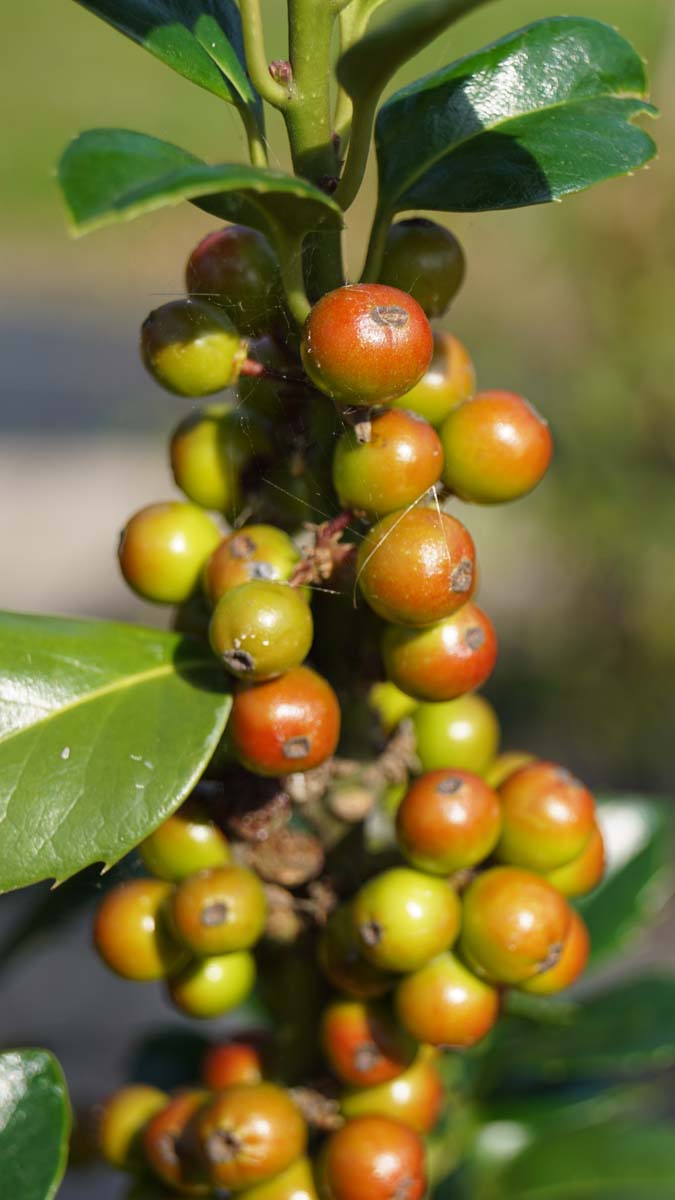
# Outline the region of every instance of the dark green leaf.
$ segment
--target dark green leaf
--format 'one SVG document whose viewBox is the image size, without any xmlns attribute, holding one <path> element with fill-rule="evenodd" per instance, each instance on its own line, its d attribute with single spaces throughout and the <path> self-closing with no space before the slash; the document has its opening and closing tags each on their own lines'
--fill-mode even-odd
<svg viewBox="0 0 675 1200">
<path fill-rule="evenodd" d="M 665 1127 L 647 1128 L 631 1123 L 627 1125 L 610 1124 L 577 1130 L 539 1140 L 528 1146 L 511 1162 L 499 1179 L 497 1195 L 505 1200 L 612 1200 L 658 1200 L 675 1196 L 675 1130 Z"/>
<path fill-rule="evenodd" d="M 169 143 L 133 131 L 100 129 L 88 131 L 73 141 L 64 153 L 59 170 L 59 179 L 76 231 L 82 232 L 147 213 L 164 206 L 190 199 L 207 212 L 229 221 L 241 221 L 261 229 L 274 239 L 279 234 L 299 235 L 328 221 L 338 229 L 342 220 L 340 209 L 329 197 L 308 182 L 281 172 L 236 164 L 208 165 L 191 154 Z"/>
<path fill-rule="evenodd" d="M 9 1200 L 50 1200 L 56 1193 L 66 1165 L 70 1127 L 70 1112 L 65 1081 L 58 1062 L 46 1050 L 28 1049 L 0 1053 L 0 1178 L 2 1195 Z"/>
<path fill-rule="evenodd" d="M 235 0 L 76 0 L 84 7 L 142 46 L 181 75 L 218 96 L 242 107 L 259 107 L 259 99 L 247 75 L 244 56 L 240 16 Z"/>
<path fill-rule="evenodd" d="M 511 208 L 553 200 L 641 166 L 655 154 L 653 139 L 631 122 L 639 113 L 655 111 L 643 101 L 648 88 L 643 64 L 636 52 L 613 28 L 591 19 L 560 17 L 541 20 L 395 94 L 382 109 L 377 120 L 376 138 L 380 177 L 380 212 L 389 213 L 413 208 L 464 211 Z"/>
<path fill-rule="evenodd" d="M 114 863 L 166 818 L 197 782 L 225 726 L 231 702 L 222 670 L 205 645 L 186 637 L 110 623 L 4 614 L 0 615 L 0 889 L 4 891 L 49 878 L 64 879 L 93 862 Z"/>
</svg>

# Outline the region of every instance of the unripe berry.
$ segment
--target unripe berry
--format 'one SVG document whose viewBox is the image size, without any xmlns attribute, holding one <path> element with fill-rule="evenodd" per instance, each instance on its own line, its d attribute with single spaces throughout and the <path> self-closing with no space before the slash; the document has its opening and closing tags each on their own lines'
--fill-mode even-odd
<svg viewBox="0 0 675 1200">
<path fill-rule="evenodd" d="M 503 752 L 496 757 L 483 774 L 486 782 L 493 788 L 498 789 L 512 775 L 523 767 L 535 761 L 535 756 L 528 752 L 515 750 Z"/>
<path fill-rule="evenodd" d="M 452 953 L 446 952 L 435 958 L 415 972 L 404 977 L 398 985 L 395 994 L 395 1008 L 401 1024 L 418 1040 L 431 1045 L 458 1048 L 467 1048 L 476 1044 L 490 1031 L 498 1019 L 500 1007 L 499 993 L 496 989 L 472 973 Z"/>
<path fill-rule="evenodd" d="M 452 517 L 433 508 L 419 507 L 409 511 L 391 513 L 372 527 L 360 546 L 357 563 L 358 580 L 365 599 L 378 615 L 391 622 L 414 626 L 425 626 L 441 620 L 459 609 L 470 597 L 474 583 L 475 551 L 473 541 L 467 529 Z"/>
<path fill-rule="evenodd" d="M 350 1090 L 343 1094 L 340 1104 L 342 1114 L 348 1118 L 370 1115 L 383 1116 L 398 1120 L 421 1134 L 427 1133 L 436 1125 L 442 1109 L 444 1100 L 444 1089 L 442 1080 L 429 1051 L 422 1051 L 413 1064 L 395 1078 L 375 1086 Z"/>
<path fill-rule="evenodd" d="M 404 693 L 391 681 L 387 680 L 373 684 L 368 694 L 368 703 L 378 716 L 383 731 L 388 734 L 404 719 L 412 714 L 418 706 L 418 702 Z"/>
<path fill-rule="evenodd" d="M 155 876 L 161 879 L 177 882 L 202 869 L 222 866 L 230 862 L 230 851 L 226 837 L 210 817 L 206 809 L 196 797 L 192 797 L 139 845 L 138 850 L 147 869 Z"/>
<path fill-rule="evenodd" d="M 239 951 L 197 960 L 188 964 L 183 970 L 169 979 L 168 988 L 171 1001 L 187 1015 L 196 1018 L 210 1018 L 222 1015 L 239 1006 L 249 995 L 254 985 L 256 976 L 255 959 L 249 951 Z"/>
<path fill-rule="evenodd" d="M 143 1164 L 141 1145 L 142 1132 L 148 1121 L 168 1103 L 169 1097 L 157 1088 L 141 1084 L 124 1087 L 112 1096 L 104 1106 L 97 1120 L 97 1141 L 102 1157 L 113 1166 L 129 1171 L 140 1168 Z"/>
<path fill-rule="evenodd" d="M 383 872 L 365 883 L 354 898 L 352 911 L 363 954 L 381 970 L 399 972 L 415 971 L 424 963 L 453 944 L 460 929 L 461 907 L 456 894 L 446 880 L 404 867 L 397 867 Z"/>
<path fill-rule="evenodd" d="M 443 478 L 447 486 L 463 500 L 483 504 L 501 503 L 514 500 L 529 493 L 542 479 L 549 465 L 553 446 L 548 424 L 527 401 L 512 393 L 494 391 L 479 393 L 456 408 L 448 415 L 440 431 L 445 458 Z"/>
<path fill-rule="evenodd" d="M 403 291 L 377 284 L 357 284 L 343 287 L 325 294 L 312 309 L 304 326 L 301 345 L 302 364 L 313 383 L 342 406 L 385 404 L 408 392 L 428 368 L 433 348 L 432 332 L 427 318 L 418 303 Z"/>
<path fill-rule="evenodd" d="M 237 329 L 247 334 L 265 333 L 278 318 L 282 302 L 282 290 L 278 264 L 274 251 L 262 233 L 242 225 L 230 225 L 205 236 L 191 254 L 186 267 L 186 287 L 189 294 L 201 296 L 223 308 Z"/>
<path fill-rule="evenodd" d="M 470 694 L 447 702 L 419 704 L 412 717 L 416 738 L 417 755 L 424 770 L 454 768 L 481 774 L 495 755 L 499 744 L 500 728 L 494 709 L 482 696 Z"/>
<path fill-rule="evenodd" d="M 170 935 L 164 923 L 166 906 L 174 888 L 169 883 L 156 879 L 139 879 L 122 883 L 109 892 L 98 908 L 93 931 L 96 949 L 107 965 L 122 977 L 137 981 L 157 980 L 176 970 L 185 959 L 185 951 Z"/>
<path fill-rule="evenodd" d="M 205 593 L 214 605 L 228 590 L 253 580 L 286 582 L 300 560 L 300 553 L 287 533 L 270 525 L 252 525 L 246 526 L 222 540 L 204 567 L 203 581 Z"/>
<path fill-rule="evenodd" d="M 352 997 L 364 999 L 380 997 L 390 989 L 392 982 L 391 976 L 379 969 L 365 957 L 354 921 L 352 907 L 344 904 L 332 913 L 321 935 L 318 946 L 318 962 L 324 974 L 334 987 Z"/>
<path fill-rule="evenodd" d="M 260 939 L 264 928 L 267 912 L 266 892 L 256 874 L 246 868 L 234 864 L 223 867 L 199 872 L 191 876 L 178 885 L 170 900 L 171 925 L 179 939 L 193 954 L 203 956 L 219 955 L 249 949 Z"/>
<path fill-rule="evenodd" d="M 436 331 L 433 336 L 433 351 L 431 361 L 426 372 L 414 387 L 393 403 L 394 407 L 407 409 L 420 415 L 435 427 L 441 426 L 451 411 L 474 394 L 476 387 L 476 375 L 472 360 L 465 346 L 454 335 Z"/>
<path fill-rule="evenodd" d="M 319 1181 L 322 1200 L 401 1200 L 422 1200 L 426 1193 L 425 1149 L 420 1136 L 403 1123 L 387 1117 L 363 1116 L 348 1121 L 342 1128 L 331 1135 L 322 1149 L 319 1165 Z"/>
<path fill-rule="evenodd" d="M 313 638 L 313 622 L 310 608 L 298 589 L 276 582 L 252 581 L 230 590 L 218 600 L 209 626 L 209 637 L 212 648 L 229 672 L 238 678 L 257 682 L 273 678 L 300 664 L 308 654 Z"/>
<path fill-rule="evenodd" d="M 522 990 L 534 995 L 547 996 L 556 994 L 572 985 L 582 974 L 586 966 L 590 953 L 590 937 L 585 923 L 576 911 L 571 910 L 571 918 L 570 927 L 559 958 L 555 965 L 530 979 L 520 985 Z"/>
<path fill-rule="evenodd" d="M 284 419 L 287 410 L 284 395 L 284 380 L 275 377 L 290 372 L 297 375 L 299 367 L 297 359 L 292 358 L 289 352 L 290 333 L 286 325 L 283 330 L 283 343 L 267 335 L 249 342 L 249 358 L 267 368 L 271 373 L 267 375 L 241 375 L 237 384 L 237 392 L 239 400 L 238 409 L 243 416 L 249 415 L 274 423 Z"/>
<path fill-rule="evenodd" d="M 358 429 L 347 429 L 338 441 L 333 458 L 333 483 L 341 505 L 345 509 L 358 511 L 374 517 L 383 516 L 414 503 L 439 481 L 443 465 L 443 456 L 440 440 L 434 429 L 420 417 L 412 413 L 391 409 L 372 418 L 369 441 L 360 441 Z"/>
<path fill-rule="evenodd" d="M 421 629 L 413 629 L 398 625 L 389 625 L 385 630 L 382 641 L 382 657 L 387 675 L 405 693 L 423 701 L 448 701 L 480 687 L 492 673 L 497 658 L 497 640 L 493 626 L 486 614 L 472 602 L 467 602 L 455 613 L 434 625 Z"/>
<path fill-rule="evenodd" d="M 417 1048 L 413 1040 L 397 1026 L 386 1006 L 379 1003 L 340 999 L 332 1002 L 323 1013 L 320 1033 L 322 1049 L 331 1070 L 342 1082 L 353 1086 L 369 1088 L 396 1078 L 411 1064 L 416 1055 Z"/>
<path fill-rule="evenodd" d="M 241 501 L 240 475 L 255 452 L 250 438 L 242 428 L 236 411 L 215 407 L 191 413 L 181 421 L 173 432 L 170 443 L 170 458 L 172 471 L 176 484 L 187 497 L 197 505 L 233 516 L 238 512 Z"/>
<path fill-rule="evenodd" d="M 396 820 L 397 838 L 405 856 L 419 869 L 443 875 L 475 866 L 489 856 L 498 840 L 501 827 L 501 811 L 497 793 L 477 776 L 467 772 L 454 770 L 439 770 L 422 774 L 410 786 L 397 811 Z"/>
<path fill-rule="evenodd" d="M 204 1085 L 212 1091 L 220 1091 L 234 1084 L 249 1084 L 261 1082 L 263 1075 L 263 1064 L 260 1048 L 249 1040 L 235 1040 L 212 1046 L 206 1053 L 202 1062 L 201 1075 Z"/>
<path fill-rule="evenodd" d="M 274 1177 L 246 1190 L 242 1195 L 242 1200 L 319 1200 L 311 1162 L 307 1157 L 299 1158 L 283 1171 Z"/>
<path fill-rule="evenodd" d="M 190 1089 L 176 1094 L 162 1110 L 156 1114 L 146 1127 L 143 1134 L 143 1149 L 146 1160 L 154 1175 L 181 1195 L 204 1196 L 210 1194 L 210 1186 L 203 1169 L 197 1160 L 197 1152 L 187 1145 L 187 1129 L 209 1100 L 209 1092 L 199 1089 Z"/>
<path fill-rule="evenodd" d="M 335 693 L 325 679 L 307 667 L 295 667 L 279 678 L 256 685 L 239 685 L 234 698 L 230 722 L 233 746 L 242 764 L 257 774 L 275 776 L 305 771 L 317 766 L 333 754 L 337 746 L 340 729 L 340 709 Z"/>
<path fill-rule="evenodd" d="M 235 383 L 247 357 L 247 346 L 224 311 L 207 302 L 195 299 L 183 299 L 170 302 L 151 312 L 143 324 L 141 334 L 141 353 L 145 365 L 156 381 L 169 391 L 182 396 L 197 397 L 220 391 Z"/>
<path fill-rule="evenodd" d="M 500 789 L 503 814 L 503 829 L 496 852 L 501 861 L 546 873 L 569 863 L 583 851 L 595 828 L 595 806 L 593 796 L 569 771 L 552 763 L 536 762 L 522 768 L 507 779 Z"/>
<path fill-rule="evenodd" d="M 568 863 L 546 874 L 547 880 L 568 898 L 578 897 L 592 891 L 603 879 L 605 868 L 605 849 L 602 834 L 598 826 L 596 825 L 586 845 L 579 855 Z"/>
<path fill-rule="evenodd" d="M 157 603 L 182 604 L 188 599 L 198 582 L 204 564 L 220 541 L 220 532 L 211 517 L 198 506 L 178 501 L 152 504 L 140 510 L 129 520 L 122 533 L 118 553 L 122 573 L 129 586 L 143 598 Z"/>
<path fill-rule="evenodd" d="M 275 1176 L 304 1154 L 307 1141 L 307 1128 L 301 1113 L 287 1092 L 275 1084 L 263 1082 L 255 1085 L 233 1085 L 216 1097 L 200 1116 L 197 1133 L 212 1185 L 233 1191 L 239 1191 Z"/>
<path fill-rule="evenodd" d="M 386 239 L 383 264 L 380 274 L 380 282 L 401 289 L 414 297 L 431 320 L 443 316 L 461 286 L 465 272 L 465 261 L 461 246 L 456 237 L 442 226 L 428 219 L 416 217 L 402 220 L 391 226 Z"/>
<path fill-rule="evenodd" d="M 558 963 L 571 921 L 571 909 L 564 897 L 541 877 L 515 867 L 495 867 L 478 876 L 463 895 L 462 931 L 460 949 L 469 967 L 484 977 L 496 983 L 519 985 Z"/>
</svg>

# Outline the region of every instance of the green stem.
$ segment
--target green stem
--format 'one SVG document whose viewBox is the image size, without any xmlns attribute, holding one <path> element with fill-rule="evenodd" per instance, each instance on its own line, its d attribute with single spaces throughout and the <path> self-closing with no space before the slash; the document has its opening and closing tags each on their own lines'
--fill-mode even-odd
<svg viewBox="0 0 675 1200">
<path fill-rule="evenodd" d="M 393 215 L 388 209 L 378 208 L 374 216 L 366 259 L 362 275 L 362 282 L 376 282 L 380 275 L 386 242 Z"/>
<path fill-rule="evenodd" d="M 369 14 L 363 4 L 356 0 L 352 0 L 351 4 L 339 13 L 340 49 L 341 55 L 362 36 L 368 24 Z M 340 148 L 343 153 L 348 145 L 350 135 L 353 109 L 353 103 L 351 97 L 344 87 L 338 83 L 334 122 L 334 130 L 340 140 Z"/>
<path fill-rule="evenodd" d="M 289 101 L 289 94 L 286 88 L 270 76 L 269 61 L 266 54 L 260 0 L 240 0 L 240 8 L 247 70 L 253 84 L 261 97 L 276 108 L 284 109 Z"/>
<path fill-rule="evenodd" d="M 253 166 L 266 167 L 268 163 L 268 156 L 264 138 L 254 112 L 247 106 L 240 109 L 246 132 L 250 161 Z"/>
<path fill-rule="evenodd" d="M 281 276 L 288 307 L 297 324 L 302 326 L 311 308 L 306 291 L 303 270 L 302 237 L 289 236 L 280 225 L 275 225 L 275 246 L 279 259 Z"/>
<path fill-rule="evenodd" d="M 379 93 L 362 97 L 353 107 L 353 119 L 347 157 L 340 183 L 334 197 L 343 210 L 347 210 L 355 200 L 361 186 L 367 165 L 370 150 L 372 131 L 379 98 Z"/>
</svg>

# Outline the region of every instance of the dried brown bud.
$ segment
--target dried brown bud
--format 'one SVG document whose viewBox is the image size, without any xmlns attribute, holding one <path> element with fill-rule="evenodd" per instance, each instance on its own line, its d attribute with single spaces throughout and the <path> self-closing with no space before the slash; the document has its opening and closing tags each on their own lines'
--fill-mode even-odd
<svg viewBox="0 0 675 1200">
<path fill-rule="evenodd" d="M 338 1100 L 326 1095 L 322 1092 L 308 1087 L 294 1087 L 289 1090 L 294 1101 L 303 1114 L 308 1124 L 316 1129 L 327 1132 L 333 1131 L 341 1127 L 344 1123 L 344 1119 L 340 1113 Z"/>
<path fill-rule="evenodd" d="M 304 929 L 306 923 L 299 911 L 296 909 L 294 896 L 288 890 L 276 884 L 267 884 L 265 888 L 268 905 L 268 915 L 264 934 L 273 941 L 282 944 L 290 944 L 296 941 Z"/>
<path fill-rule="evenodd" d="M 239 768 L 233 768 L 225 775 L 223 793 L 214 814 L 227 833 L 246 842 L 263 842 L 283 828 L 289 819 L 291 811 L 290 797 L 279 781 L 256 776 Z"/>
<path fill-rule="evenodd" d="M 287 887 L 297 887 L 319 876 L 324 864 L 324 851 L 318 838 L 312 834 L 294 830 L 284 829 L 278 831 L 263 842 L 248 844 L 245 848 L 243 861 L 267 881 Z"/>
<path fill-rule="evenodd" d="M 329 792 L 327 798 L 327 805 L 332 814 L 340 820 L 350 823 L 357 823 L 363 820 L 373 807 L 376 799 L 375 794 L 366 787 L 356 782 L 352 784 L 346 784 L 332 788 Z"/>
</svg>

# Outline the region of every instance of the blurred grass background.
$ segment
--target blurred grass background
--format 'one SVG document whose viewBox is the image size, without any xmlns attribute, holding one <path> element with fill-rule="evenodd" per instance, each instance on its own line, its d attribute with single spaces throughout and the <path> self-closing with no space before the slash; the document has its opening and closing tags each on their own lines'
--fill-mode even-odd
<svg viewBox="0 0 675 1200">
<path fill-rule="evenodd" d="M 449 222 L 465 243 L 469 265 L 467 283 L 445 324 L 467 342 L 476 360 L 480 384 L 521 390 L 549 417 L 556 440 L 556 460 L 548 478 L 534 495 L 506 509 L 460 512 L 479 542 L 485 603 L 501 636 L 501 660 L 489 689 L 504 723 L 506 742 L 565 760 L 596 786 L 666 790 L 672 778 L 672 726 L 675 713 L 675 334 L 675 155 L 675 16 L 671 0 L 576 0 L 572 11 L 616 24 L 650 62 L 654 99 L 664 114 L 654 129 L 662 154 L 649 170 L 555 205 L 509 213 L 459 217 Z M 178 143 L 213 161 L 245 157 L 244 141 L 235 110 L 193 87 L 69 0 L 35 0 L 4 11 L 0 95 L 6 115 L 0 154 L 3 184 L 0 200 L 2 395 L 0 452 L 2 561 L 1 606 L 157 621 L 164 615 L 130 598 L 118 580 L 113 552 L 118 528 L 138 505 L 173 494 L 163 440 L 183 409 L 153 386 L 137 361 L 137 328 L 147 311 L 180 290 L 184 257 L 213 222 L 187 205 L 77 241 L 69 240 L 53 173 L 61 149 L 80 129 L 100 125 L 136 128 Z M 523 23 L 559 11 L 553 0 L 501 0 L 464 21 L 400 74 L 397 86 Z M 348 217 L 349 262 L 355 275 L 366 239 L 375 181 L 371 170 L 366 190 Z M 269 58 L 285 53 L 280 0 L 266 0 Z M 271 119 L 272 162 L 287 163 L 280 125 Z"/>
</svg>

